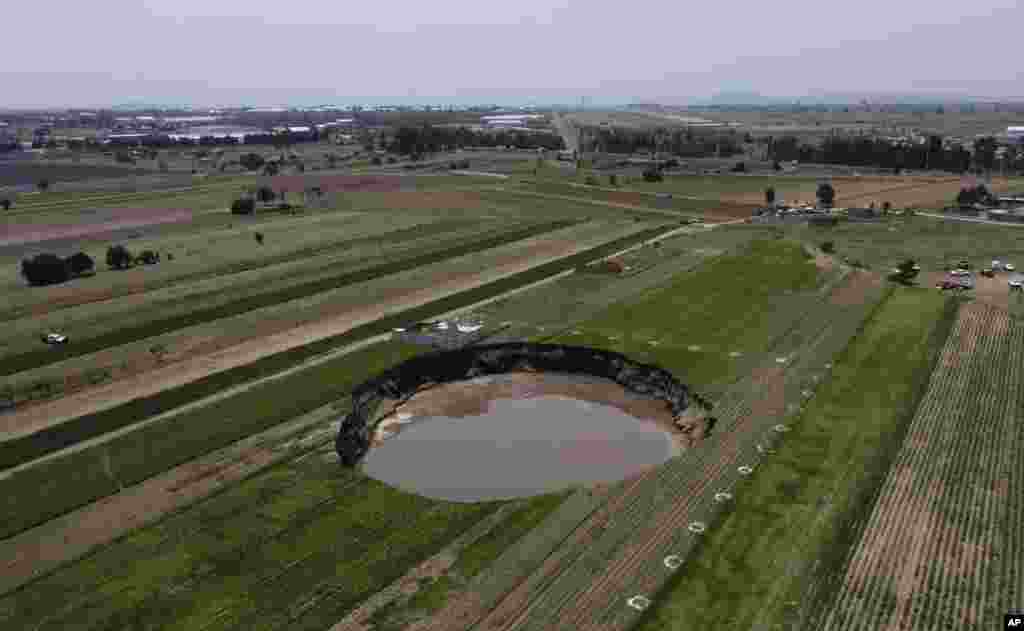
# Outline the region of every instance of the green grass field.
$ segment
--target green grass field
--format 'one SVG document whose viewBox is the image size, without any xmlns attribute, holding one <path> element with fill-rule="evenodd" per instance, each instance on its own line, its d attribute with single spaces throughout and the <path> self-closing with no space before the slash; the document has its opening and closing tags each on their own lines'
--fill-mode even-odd
<svg viewBox="0 0 1024 631">
<path fill-rule="evenodd" d="M 918 216 L 906 218 L 901 217 L 878 223 L 842 223 L 833 228 L 802 226 L 787 228 L 789 234 L 816 244 L 826 241 L 834 241 L 837 256 L 860 260 L 869 267 L 882 273 L 910 257 L 920 263 L 924 272 L 943 271 L 945 264 L 954 264 L 963 259 L 970 261 L 975 269 L 988 267 L 993 259 L 1024 265 L 1024 229 L 1016 227 L 949 221 Z"/>
<path fill-rule="evenodd" d="M 561 334 L 558 342 L 596 346 L 623 353 L 642 361 L 655 363 L 673 372 L 684 382 L 699 387 L 710 387 L 732 373 L 730 352 L 762 353 L 768 350 L 778 318 L 773 312 L 783 310 L 794 319 L 800 315 L 803 305 L 784 292 L 812 292 L 824 282 L 813 262 L 798 243 L 785 240 L 761 240 L 752 242 L 744 252 L 711 260 L 690 274 L 684 274 L 666 285 L 652 290 L 637 300 L 614 305 L 598 316 L 575 327 L 581 334 Z"/>
<path fill-rule="evenodd" d="M 900 289 L 876 310 L 859 336 L 837 360 L 832 377 L 797 419 L 776 453 L 759 466 L 757 475 L 739 484 L 734 509 L 712 527 L 636 628 L 644 631 L 681 629 L 792 628 L 809 590 L 842 563 L 854 526 L 869 512 L 874 491 L 881 482 L 926 385 L 939 350 L 955 317 L 955 303 L 926 290 Z"/>
</svg>

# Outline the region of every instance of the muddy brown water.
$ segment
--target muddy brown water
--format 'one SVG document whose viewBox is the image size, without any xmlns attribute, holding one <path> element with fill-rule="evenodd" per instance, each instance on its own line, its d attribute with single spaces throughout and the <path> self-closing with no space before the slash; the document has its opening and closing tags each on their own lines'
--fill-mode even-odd
<svg viewBox="0 0 1024 631">
<path fill-rule="evenodd" d="M 463 502 L 507 499 L 532 496 L 575 486 L 614 482 L 666 461 L 679 452 L 670 433 L 653 420 L 634 417 L 611 405 L 567 396 L 540 394 L 523 398 L 498 398 L 487 400 L 482 414 L 454 416 L 413 416 L 402 429 L 370 450 L 363 462 L 363 472 L 394 487 L 436 499 Z"/>
</svg>

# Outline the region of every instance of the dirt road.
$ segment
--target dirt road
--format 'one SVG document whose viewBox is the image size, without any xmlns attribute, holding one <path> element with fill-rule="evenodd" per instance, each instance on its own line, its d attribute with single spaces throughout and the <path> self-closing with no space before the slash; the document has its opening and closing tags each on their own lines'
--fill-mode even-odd
<svg viewBox="0 0 1024 631">
<path fill-rule="evenodd" d="M 264 357 L 325 338 L 341 334 L 363 324 L 516 274 L 597 246 L 625 233 L 621 231 L 615 234 L 596 235 L 581 241 L 550 240 L 519 248 L 503 263 L 489 269 L 451 274 L 441 283 L 409 292 L 382 302 L 346 310 L 326 319 L 261 338 L 252 340 L 203 356 L 191 358 L 115 382 L 86 390 L 52 402 L 35 406 L 0 417 L 0 439 L 8 440 L 36 432 L 79 416 L 100 411 L 200 379 L 211 374 L 253 362 Z"/>
</svg>

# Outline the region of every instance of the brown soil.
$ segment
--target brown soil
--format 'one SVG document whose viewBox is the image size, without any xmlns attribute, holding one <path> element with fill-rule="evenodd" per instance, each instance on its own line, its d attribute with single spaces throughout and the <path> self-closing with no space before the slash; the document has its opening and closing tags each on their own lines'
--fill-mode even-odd
<svg viewBox="0 0 1024 631">
<path fill-rule="evenodd" d="M 833 291 L 830 297 L 830 303 L 835 305 L 850 306 L 864 304 L 866 298 L 874 292 L 882 282 L 878 276 L 862 270 L 852 270 L 847 280 Z"/>
<path fill-rule="evenodd" d="M 16 245 L 56 239 L 80 238 L 101 236 L 105 233 L 130 228 L 135 228 L 158 224 L 186 222 L 192 219 L 193 214 L 190 210 L 176 209 L 114 209 L 106 212 L 113 219 L 92 224 L 85 222 L 70 224 L 5 223 L 0 225 L 0 246 Z"/>
<path fill-rule="evenodd" d="M 665 400 L 637 396 L 612 381 L 599 380 L 571 382 L 547 379 L 543 373 L 513 372 L 486 380 L 474 380 L 436 385 L 420 392 L 405 402 L 392 402 L 390 406 L 381 406 L 382 419 L 378 425 L 374 443 L 378 443 L 397 434 L 420 418 L 433 416 L 460 417 L 481 415 L 487 411 L 489 401 L 497 399 L 520 399 L 547 396 L 563 396 L 612 406 L 631 416 L 653 422 L 671 435 L 677 450 L 691 448 L 705 436 L 707 427 L 703 411 L 693 410 L 675 420 Z"/>
<path fill-rule="evenodd" d="M 752 217 L 753 211 L 760 206 L 759 204 L 739 203 L 720 203 L 714 205 L 704 212 L 704 218 L 706 223 L 721 223 L 729 221 L 744 220 Z"/>
<path fill-rule="evenodd" d="M 411 179 L 400 176 L 378 175 L 347 175 L 343 174 L 329 175 L 313 175 L 283 175 L 266 178 L 261 178 L 260 185 L 270 185 L 276 192 L 284 189 L 291 193 L 303 192 L 306 188 L 319 187 L 325 192 L 384 192 L 397 191 L 404 185 L 411 183 Z"/>
<path fill-rule="evenodd" d="M 140 526 L 154 521 L 171 511 L 182 507 L 254 472 L 282 457 L 281 453 L 266 448 L 252 447 L 244 450 L 234 447 L 195 462 L 182 465 L 115 494 L 0 542 L 0 593 L 4 593 L 70 560 L 81 557 L 94 547 L 106 544 Z"/>
<path fill-rule="evenodd" d="M 364 323 L 376 320 L 389 314 L 439 299 L 573 254 L 593 246 L 604 238 L 595 237 L 586 241 L 570 242 L 559 240 L 539 241 L 510 254 L 503 263 L 485 270 L 450 274 L 435 284 L 417 289 L 398 288 L 377 294 L 372 305 L 340 308 L 316 321 L 282 330 L 282 325 L 273 321 L 262 324 L 259 331 L 250 331 L 253 338 L 222 349 L 212 350 L 206 354 L 168 363 L 140 374 L 134 374 L 115 382 L 89 388 L 56 400 L 25 408 L 0 417 L 0 439 L 5 440 L 35 432 L 78 416 L 109 408 L 121 403 L 194 381 L 210 374 L 253 362 L 263 357 L 345 332 Z"/>
</svg>

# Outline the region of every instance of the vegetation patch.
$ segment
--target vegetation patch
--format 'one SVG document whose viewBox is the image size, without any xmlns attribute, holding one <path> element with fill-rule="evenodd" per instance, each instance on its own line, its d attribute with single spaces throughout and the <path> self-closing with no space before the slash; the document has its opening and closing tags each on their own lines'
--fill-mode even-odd
<svg viewBox="0 0 1024 631">
<path fill-rule="evenodd" d="M 860 333 L 834 364 L 833 376 L 810 402 L 774 454 L 759 466 L 756 474 L 736 485 L 733 510 L 707 531 L 679 574 L 673 577 L 635 628 L 646 630 L 744 628 L 757 624 L 770 628 L 793 628 L 794 603 L 802 604 L 811 587 L 841 566 L 858 523 L 869 513 L 873 499 L 927 383 L 939 351 L 955 317 L 956 303 L 926 290 L 900 289 L 881 304 Z"/>
</svg>

